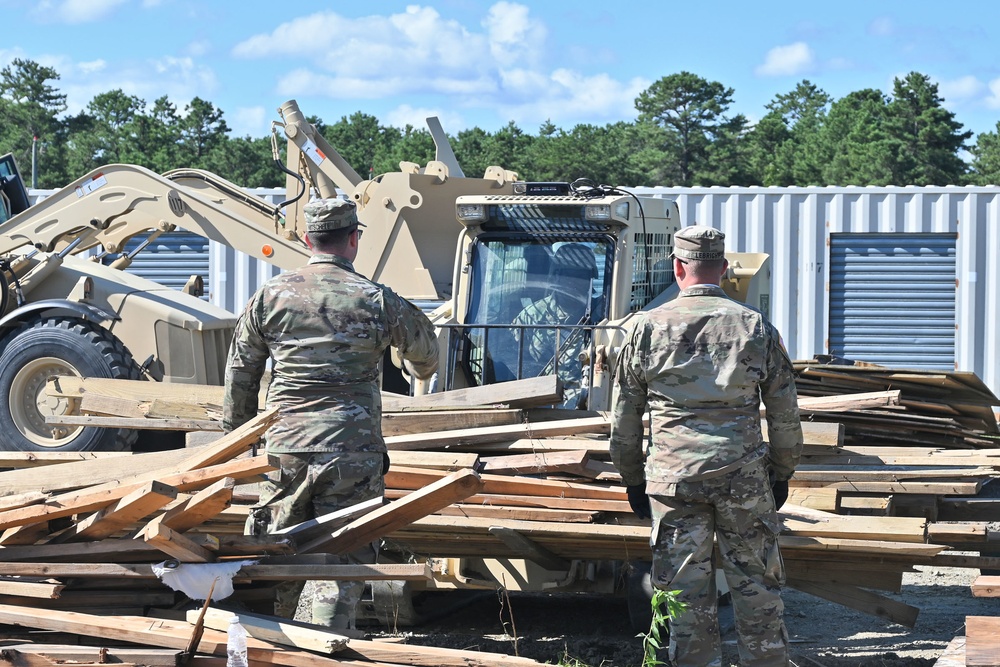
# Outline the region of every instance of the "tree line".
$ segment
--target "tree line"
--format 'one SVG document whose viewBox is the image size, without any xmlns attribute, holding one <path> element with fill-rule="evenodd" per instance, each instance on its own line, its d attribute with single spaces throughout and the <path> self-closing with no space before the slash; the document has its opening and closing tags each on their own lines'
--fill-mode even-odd
<svg viewBox="0 0 1000 667">
<path fill-rule="evenodd" d="M 805 79 L 767 104 L 764 115 L 755 123 L 731 111 L 734 89 L 685 71 L 660 78 L 636 98 L 637 120 L 603 125 L 579 124 L 567 130 L 545 121 L 534 135 L 511 122 L 493 133 L 474 126 L 452 136 L 453 149 L 466 174 L 480 177 L 490 165 L 500 165 L 534 181 L 570 181 L 583 177 L 609 185 L 665 186 L 952 185 L 1000 183 L 1000 126 L 974 137 L 945 106 L 936 84 L 917 71 L 895 80 L 891 96 L 869 87 L 835 99 Z M 79 114 L 67 115 L 66 95 L 57 88 L 58 71 L 30 60 L 17 59 L 0 71 L 0 154 L 12 152 L 27 180 L 30 170 L 33 142 L 37 141 L 37 187 L 58 188 L 107 163 L 133 163 L 160 173 L 182 167 L 206 169 L 245 187 L 281 187 L 285 179 L 273 163 L 271 137 L 232 137 L 221 108 L 196 97 L 181 110 L 164 95 L 151 103 L 117 89 L 96 95 Z M 423 164 L 434 158 L 433 140 L 425 129 L 384 126 L 373 116 L 359 111 L 328 124 L 315 115 L 308 119 L 364 178 L 396 170 L 401 160 Z"/>
</svg>

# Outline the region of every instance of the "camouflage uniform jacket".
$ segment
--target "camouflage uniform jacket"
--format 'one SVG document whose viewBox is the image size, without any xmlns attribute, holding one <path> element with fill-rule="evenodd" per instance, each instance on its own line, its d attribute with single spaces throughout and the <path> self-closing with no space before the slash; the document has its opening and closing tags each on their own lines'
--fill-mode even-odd
<svg viewBox="0 0 1000 667">
<path fill-rule="evenodd" d="M 544 371 L 551 373 L 556 351 L 557 330 L 542 328 L 529 328 L 524 330 L 524 335 L 527 345 L 517 340 L 524 347 L 523 358 L 525 377 L 536 376 Z M 528 305 L 513 320 L 512 325 L 542 325 L 549 326 L 590 324 L 584 319 L 582 310 L 575 314 L 561 307 L 553 295 L 549 295 Z M 559 367 L 558 375 L 564 383 L 579 384 L 581 372 L 579 357 L 588 336 L 586 331 L 568 328 L 558 330 L 558 342 L 562 351 L 558 359 Z M 519 340 L 519 332 L 515 329 L 515 338 Z"/>
<path fill-rule="evenodd" d="M 272 379 L 267 392 L 267 407 L 278 407 L 282 419 L 266 433 L 268 451 L 275 453 L 386 451 L 381 432 L 381 398 L 379 382 L 383 352 L 390 345 L 397 347 L 419 377 L 427 377 L 436 369 L 438 352 L 433 326 L 421 311 L 389 289 L 355 273 L 350 262 L 335 255 L 314 255 L 306 267 L 281 274 L 266 282 L 250 300 L 238 321 L 226 368 L 223 425 L 228 432 L 257 415 L 258 392 L 268 357 L 272 358 Z"/>
<path fill-rule="evenodd" d="M 790 478 L 803 448 L 793 371 L 776 329 L 759 311 L 732 300 L 718 286 L 697 285 L 682 291 L 675 300 L 636 317 L 618 359 L 613 406 L 611 448 L 612 458 L 626 485 L 637 485 L 646 480 L 648 494 L 672 495 L 678 481 L 694 481 L 724 474 L 765 456 L 776 480 Z M 650 409 L 650 451 L 643 467 L 643 414 Z M 767 411 L 769 446 L 763 443 L 759 410 L 762 399 Z"/>
</svg>

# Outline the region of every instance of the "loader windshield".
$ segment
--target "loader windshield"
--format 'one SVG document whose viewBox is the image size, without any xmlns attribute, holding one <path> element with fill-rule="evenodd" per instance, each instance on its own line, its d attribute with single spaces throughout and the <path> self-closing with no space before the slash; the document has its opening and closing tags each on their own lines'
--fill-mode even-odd
<svg viewBox="0 0 1000 667">
<path fill-rule="evenodd" d="M 473 246 L 469 306 L 465 317 L 464 344 L 459 362 L 465 369 L 467 378 L 476 385 L 554 374 L 562 380 L 567 396 L 567 406 L 579 397 L 584 374 L 578 358 L 590 343 L 592 328 L 607 319 L 615 245 L 614 238 L 604 234 L 572 235 L 541 235 L 489 233 L 479 236 Z"/>
</svg>

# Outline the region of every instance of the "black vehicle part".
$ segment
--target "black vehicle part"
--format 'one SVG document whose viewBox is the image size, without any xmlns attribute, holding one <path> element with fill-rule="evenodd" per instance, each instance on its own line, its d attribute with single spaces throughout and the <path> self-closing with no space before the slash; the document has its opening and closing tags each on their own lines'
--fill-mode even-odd
<svg viewBox="0 0 1000 667">
<path fill-rule="evenodd" d="M 31 451 L 110 451 L 130 449 L 137 436 L 136 430 L 52 425 L 44 423 L 46 415 L 64 414 L 68 408 L 67 400 L 48 396 L 44 390 L 49 376 L 69 375 L 110 379 L 141 379 L 140 371 L 129 352 L 115 336 L 97 325 L 80 319 L 60 317 L 29 321 L 9 333 L 3 340 L 0 355 L 0 446 L 8 450 Z"/>
</svg>

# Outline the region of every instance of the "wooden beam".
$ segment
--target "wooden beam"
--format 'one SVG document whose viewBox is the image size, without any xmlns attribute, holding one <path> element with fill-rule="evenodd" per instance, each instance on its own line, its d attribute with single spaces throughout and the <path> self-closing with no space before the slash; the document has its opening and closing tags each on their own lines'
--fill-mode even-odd
<svg viewBox="0 0 1000 667">
<path fill-rule="evenodd" d="M 0 512 L 0 528 L 6 528 L 100 509 L 124 497 L 141 486 L 142 482 L 112 487 L 103 484 L 95 490 L 91 488 L 77 493 L 62 494 L 53 497 L 41 504 Z M 267 454 L 252 458 L 241 459 L 190 471 L 168 475 L 159 480 L 184 492 L 202 488 L 224 477 L 244 478 L 275 470 L 275 466 L 270 463 Z"/>
<path fill-rule="evenodd" d="M 217 421 L 208 421 L 177 419 L 163 419 L 112 417 L 75 415 L 48 415 L 44 418 L 46 424 L 103 428 L 154 430 L 166 430 L 191 432 L 196 431 L 222 431 L 222 424 Z"/>
<path fill-rule="evenodd" d="M 402 397 L 391 394 L 383 394 L 383 410 L 388 412 L 419 409 L 451 409 L 503 405 L 513 408 L 527 408 L 554 404 L 562 401 L 562 387 L 556 376 L 539 377 L 412 397 Z"/>
<path fill-rule="evenodd" d="M 349 638 L 328 629 L 321 629 L 317 626 L 305 628 L 304 624 L 292 622 L 280 617 L 248 613 L 242 611 L 238 613 L 240 623 L 251 637 L 261 640 L 329 655 L 344 648 L 348 645 Z M 204 626 L 219 631 L 227 631 L 233 612 L 209 607 L 204 619 Z M 186 614 L 187 621 L 191 623 L 198 613 L 195 609 Z"/>
<path fill-rule="evenodd" d="M 236 481 L 230 477 L 226 477 L 199 491 L 176 506 L 170 508 L 159 517 L 155 521 L 177 532 L 182 533 L 204 523 L 208 519 L 217 515 L 224 509 L 230 506 Z"/>
<path fill-rule="evenodd" d="M 374 498 L 367 501 L 342 509 L 278 530 L 271 532 L 272 535 L 278 535 L 296 540 L 300 543 L 305 543 L 329 534 L 383 506 L 384 502 L 382 498 Z"/>
<path fill-rule="evenodd" d="M 974 597 L 992 597 L 990 598 L 1000 597 L 1000 576 L 990 575 L 980 575 L 975 579 L 971 585 L 972 593 Z"/>
<path fill-rule="evenodd" d="M 97 540 L 109 537 L 163 507 L 177 496 L 176 488 L 154 480 L 143 485 L 113 504 L 79 521 L 74 525 L 51 540 L 52 544 L 88 540 Z"/>
<path fill-rule="evenodd" d="M 437 431 L 510 425 L 525 421 L 524 411 L 515 409 L 490 409 L 412 411 L 400 412 L 383 412 L 381 423 L 384 437 Z"/>
<path fill-rule="evenodd" d="M 528 475 L 558 473 L 565 473 L 579 475 L 583 475 L 590 457 L 586 450 L 571 450 L 558 452 L 541 452 L 529 454 L 487 457 L 482 458 L 484 472 L 495 474 L 519 474 Z"/>
<path fill-rule="evenodd" d="M 131 456 L 130 452 L 24 452 L 0 451 L 0 469 L 12 469 L 29 468 L 89 460 L 104 460 Z"/>
<path fill-rule="evenodd" d="M 569 569 L 571 562 L 556 555 L 544 547 L 539 545 L 521 533 L 511 528 L 503 526 L 493 526 L 488 529 L 490 534 L 495 536 L 520 557 L 529 560 L 550 571 L 565 571 Z"/>
<path fill-rule="evenodd" d="M 1000 663 L 1000 618 L 996 617 L 972 616 L 966 616 L 966 633 L 965 663 L 966 667 L 997 667 Z"/>
<path fill-rule="evenodd" d="M 17 581 L 5 578 L 0 578 L 0 595 L 9 596 L 21 596 L 33 598 L 52 599 L 58 598 L 66 585 L 56 582 Z"/>
<path fill-rule="evenodd" d="M 452 471 L 465 468 L 481 471 L 480 457 L 476 453 L 421 451 L 389 451 L 390 465 L 396 466 L 430 468 L 447 471 Z"/>
<path fill-rule="evenodd" d="M 478 474 L 468 469 L 452 473 L 401 499 L 390 503 L 360 518 L 332 533 L 303 544 L 299 549 L 300 553 L 323 551 L 331 553 L 349 553 L 362 546 L 397 529 L 453 503 L 466 499 L 482 490 L 483 484 Z"/>
<path fill-rule="evenodd" d="M 131 664 L 143 665 L 147 667 L 175 667 L 178 663 L 178 650 L 169 649 L 102 646 L 90 646 L 39 644 L 32 643 L 5 646 L 5 650 L 12 650 L 27 655 L 35 655 L 49 660 L 54 664 L 76 667 L 79 663 L 89 662 L 106 665 L 112 664 L 116 665 Z"/>
<path fill-rule="evenodd" d="M 484 492 L 491 494 L 524 495 L 545 496 L 561 498 L 583 498 L 613 500 L 627 500 L 625 487 L 608 487 L 599 485 L 497 475 L 483 474 L 481 478 L 484 484 Z M 390 469 L 386 476 L 386 488 L 403 489 L 418 489 L 443 477 L 443 473 L 434 470 L 397 467 Z"/>
<path fill-rule="evenodd" d="M 463 429 L 389 437 L 385 438 L 387 448 L 391 450 L 424 449 L 442 448 L 454 445 L 468 445 L 492 442 L 500 442 L 523 438 L 535 438 L 590 433 L 606 435 L 610 433 L 610 421 L 604 417 L 584 418 L 483 428 Z"/>
<path fill-rule="evenodd" d="M 28 492 L 41 492 L 46 493 L 63 492 L 113 481 L 128 480 L 150 471 L 169 470 L 175 473 L 177 464 L 190 456 L 190 450 L 178 449 L 165 451 L 133 454 L 104 459 L 84 459 L 53 466 L 47 466 L 43 475 L 36 469 L 22 469 L 0 472 L 0 509 L 12 509 L 10 502 L 13 494 L 20 494 Z"/>
<path fill-rule="evenodd" d="M 871 615 L 883 618 L 910 628 L 914 628 L 919 609 L 884 596 L 859 588 L 842 583 L 831 585 L 797 580 L 789 578 L 788 585 L 799 590 Z"/>
<path fill-rule="evenodd" d="M 181 534 L 161 524 L 148 524 L 139 536 L 147 543 L 183 563 L 205 563 L 214 561 L 216 556 L 210 551 L 200 546 Z"/>
</svg>

